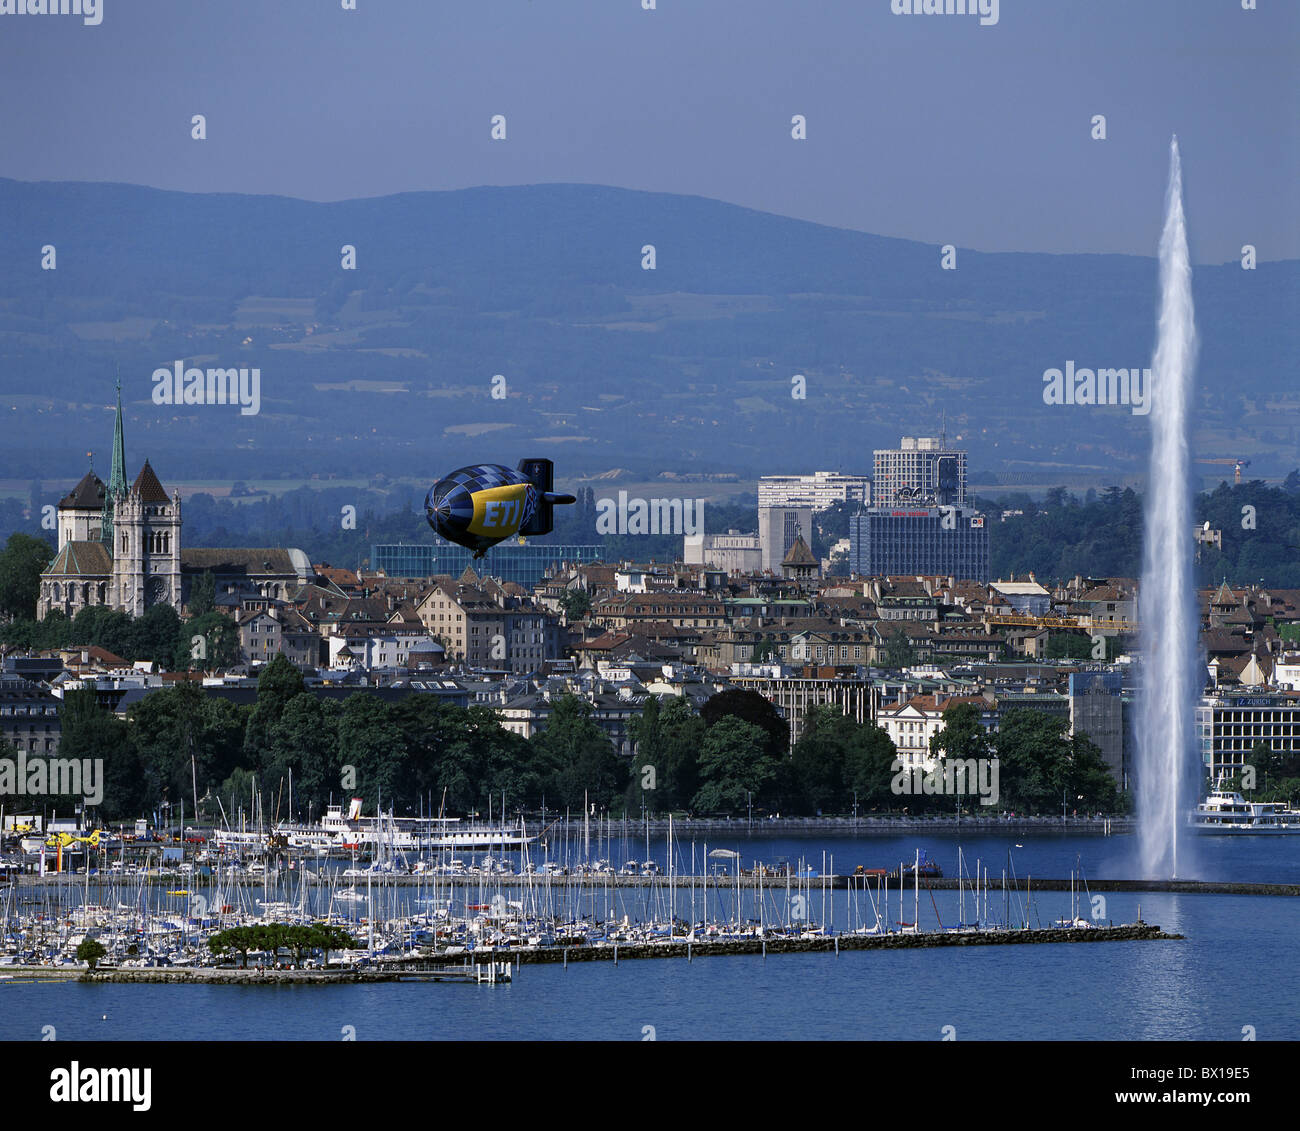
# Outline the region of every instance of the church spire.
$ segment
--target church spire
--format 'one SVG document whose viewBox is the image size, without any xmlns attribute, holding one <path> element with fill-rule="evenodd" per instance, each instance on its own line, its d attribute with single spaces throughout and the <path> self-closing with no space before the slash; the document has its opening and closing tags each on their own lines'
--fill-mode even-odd
<svg viewBox="0 0 1300 1131">
<path fill-rule="evenodd" d="M 120 373 L 116 380 L 117 401 L 113 448 L 109 482 L 106 489 L 103 515 L 101 525 L 101 542 L 109 549 L 110 555 L 113 551 L 113 524 L 115 503 L 127 494 L 125 462 Z"/>
</svg>

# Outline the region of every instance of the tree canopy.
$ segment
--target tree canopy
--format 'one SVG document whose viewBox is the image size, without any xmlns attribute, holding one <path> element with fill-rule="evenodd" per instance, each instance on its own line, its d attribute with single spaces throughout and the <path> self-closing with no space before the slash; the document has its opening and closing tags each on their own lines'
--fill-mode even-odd
<svg viewBox="0 0 1300 1131">
<path fill-rule="evenodd" d="M 54 557 L 54 552 L 48 541 L 15 531 L 8 538 L 4 548 L 0 553 L 0 618 L 34 620 L 40 595 L 40 575 Z"/>
</svg>

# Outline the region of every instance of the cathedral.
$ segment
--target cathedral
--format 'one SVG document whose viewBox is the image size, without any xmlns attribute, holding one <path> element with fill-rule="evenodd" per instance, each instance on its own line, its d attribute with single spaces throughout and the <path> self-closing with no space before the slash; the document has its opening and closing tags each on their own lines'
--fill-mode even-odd
<svg viewBox="0 0 1300 1131">
<path fill-rule="evenodd" d="M 90 470 L 58 505 L 58 554 L 42 574 L 37 614 L 41 618 L 57 608 L 70 617 L 89 605 L 106 605 L 137 617 L 158 603 L 183 611 L 192 579 L 202 572 L 212 572 L 218 597 L 254 596 L 287 602 L 314 575 L 305 553 L 294 549 L 200 549 L 181 553 L 182 506 L 179 491 L 169 496 L 147 459 L 130 487 L 126 479 L 122 409 L 119 383 L 110 479 L 107 485 Z"/>
</svg>

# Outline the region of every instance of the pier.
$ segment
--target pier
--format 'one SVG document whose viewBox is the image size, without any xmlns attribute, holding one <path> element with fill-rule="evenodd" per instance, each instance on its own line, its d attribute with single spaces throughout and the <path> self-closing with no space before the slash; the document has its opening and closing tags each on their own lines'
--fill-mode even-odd
<svg viewBox="0 0 1300 1131">
<path fill-rule="evenodd" d="M 988 929 L 870 934 L 852 933 L 804 938 L 759 938 L 705 942 L 676 938 L 669 942 L 572 947 L 552 947 L 518 952 L 521 963 L 563 962 L 657 958 L 692 958 L 719 955 L 771 955 L 797 953 L 838 953 L 849 951 L 1016 944 L 1181 940 L 1184 936 L 1165 932 L 1157 925 L 1138 923 L 1125 925 L 1065 928 Z"/>
<path fill-rule="evenodd" d="M 513 981 L 513 964 L 499 955 L 485 955 L 483 960 L 455 964 L 430 961 L 394 962 L 327 969 L 278 969 L 259 966 L 247 968 L 206 967 L 198 968 L 126 968 L 114 967 L 81 970 L 78 980 L 87 983 L 152 983 L 250 985 L 329 985 L 390 982 L 440 982 L 491 985 Z M 15 968 L 15 981 L 29 976 Z"/>
<path fill-rule="evenodd" d="M 893 933 L 851 933 L 805 937 L 774 936 L 709 940 L 679 936 L 670 940 L 597 945 L 562 945 L 512 948 L 485 948 L 456 964 L 438 963 L 435 956 L 418 960 L 397 960 L 326 969 L 298 969 L 207 967 L 125 968 L 7 967 L 5 978 L 11 982 L 76 980 L 91 984 L 143 983 L 248 985 L 330 985 L 388 982 L 452 982 L 493 985 L 513 981 L 512 965 L 549 963 L 566 966 L 572 962 L 699 958 L 717 956 L 804 954 L 917 948 L 1183 940 L 1184 936 L 1165 932 L 1157 925 L 1139 922 L 1130 924 L 1051 928 L 945 930 Z"/>
</svg>

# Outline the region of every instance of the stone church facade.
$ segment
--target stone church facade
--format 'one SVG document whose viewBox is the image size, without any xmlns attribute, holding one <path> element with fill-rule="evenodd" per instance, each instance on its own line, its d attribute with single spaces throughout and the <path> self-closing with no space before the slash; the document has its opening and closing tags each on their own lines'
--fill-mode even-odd
<svg viewBox="0 0 1300 1131">
<path fill-rule="evenodd" d="M 57 607 L 71 617 L 88 605 L 107 605 L 137 617 L 154 604 L 167 603 L 179 611 L 182 605 L 181 543 L 181 502 L 178 492 L 169 498 L 147 460 L 130 489 L 119 496 L 113 507 L 109 541 L 102 539 L 104 504 L 92 515 L 91 504 L 106 497 L 106 487 L 91 471 L 58 506 L 59 546 L 57 556 L 42 575 L 38 612 L 39 618 Z"/>
<path fill-rule="evenodd" d="M 59 504 L 57 523 L 59 539 L 57 555 L 42 574 L 37 614 L 41 618 L 57 608 L 71 618 L 87 606 L 105 605 L 138 617 L 154 605 L 167 604 L 182 613 L 194 578 L 205 572 L 213 573 L 217 595 L 254 595 L 286 601 L 313 577 L 310 562 L 301 550 L 247 548 L 182 550 L 182 502 L 178 491 L 169 496 L 147 459 L 131 486 L 126 485 L 121 403 L 119 386 L 112 466 L 108 485 L 90 470 Z"/>
</svg>

